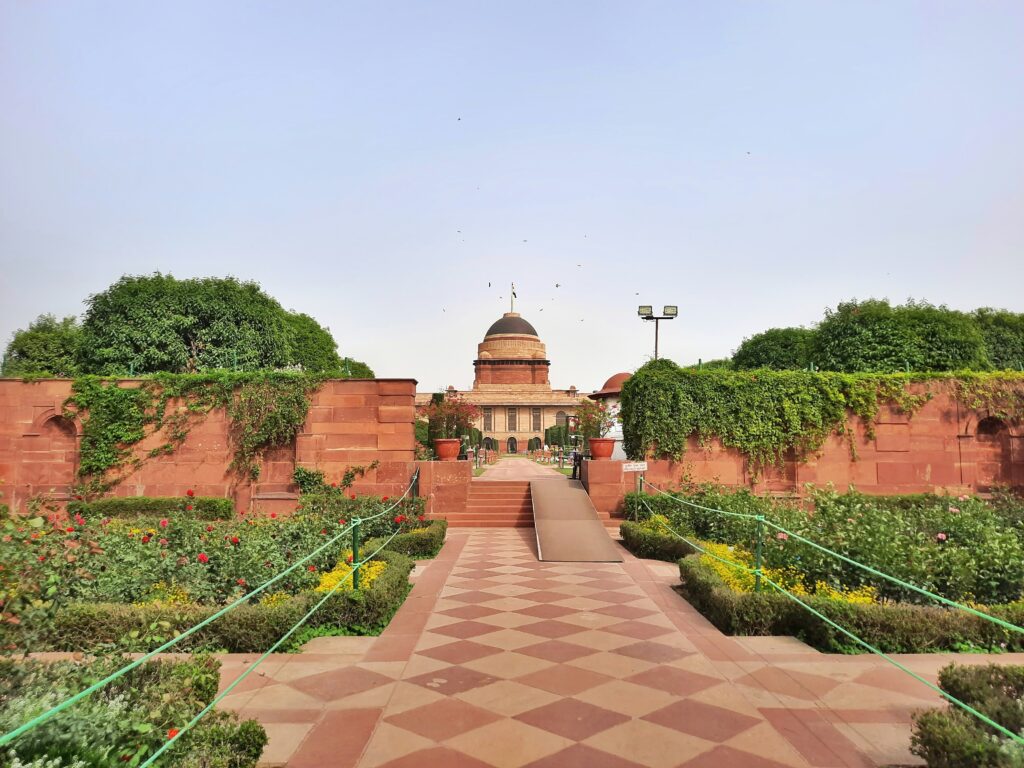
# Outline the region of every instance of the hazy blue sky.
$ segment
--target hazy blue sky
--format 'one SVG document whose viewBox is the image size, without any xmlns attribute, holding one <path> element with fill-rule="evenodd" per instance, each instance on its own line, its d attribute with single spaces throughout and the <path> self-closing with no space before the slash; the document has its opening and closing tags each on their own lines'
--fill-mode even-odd
<svg viewBox="0 0 1024 768">
<path fill-rule="evenodd" d="M 170 272 L 179 277 L 229 274 L 258 281 L 287 307 L 306 311 L 331 327 L 344 353 L 368 361 L 381 376 L 413 376 L 427 389 L 470 384 L 476 342 L 507 306 L 509 281 L 517 282 L 521 311 L 547 342 L 555 385 L 597 388 L 610 373 L 640 366 L 652 352 L 653 328 L 635 318 L 637 303 L 678 303 L 682 317 L 662 329 L 662 354 L 682 362 L 725 356 L 746 336 L 770 326 L 810 324 L 828 307 L 850 297 L 923 298 L 962 309 L 988 305 L 1024 310 L 1024 2 L 951 2 L 502 2 L 46 2 L 1 0 L 0 10 L 0 338 L 42 313 L 79 314 L 83 299 L 126 273 Z"/>
</svg>

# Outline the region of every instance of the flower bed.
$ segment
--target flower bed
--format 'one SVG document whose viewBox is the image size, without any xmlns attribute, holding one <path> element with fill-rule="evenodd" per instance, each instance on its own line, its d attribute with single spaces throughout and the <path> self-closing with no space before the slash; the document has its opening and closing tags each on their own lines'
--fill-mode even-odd
<svg viewBox="0 0 1024 768">
<path fill-rule="evenodd" d="M 435 557 L 440 550 L 445 540 L 447 525 L 446 520 L 435 520 L 423 527 L 415 528 L 398 535 L 387 544 L 388 550 L 404 554 L 413 559 L 426 559 Z M 383 543 L 384 539 L 373 539 L 366 542 L 365 547 L 366 551 L 373 551 Z"/>
<path fill-rule="evenodd" d="M 941 607 L 892 602 L 851 601 L 823 595 L 811 594 L 800 598 L 807 604 L 882 651 L 890 653 L 923 653 L 943 651 L 985 650 L 989 652 L 1024 651 L 1024 637 L 973 615 Z M 865 652 L 863 648 L 787 597 L 766 584 L 761 592 L 739 591 L 726 584 L 706 556 L 690 556 L 680 560 L 680 594 L 721 631 L 731 635 L 792 635 L 825 652 Z M 1024 624 L 1024 601 L 1008 605 L 988 606 L 987 613 L 1020 626 Z"/>
<path fill-rule="evenodd" d="M 930 768 L 947 768 L 957 766 L 976 768 L 999 768 L 1024 765 L 1024 747 L 951 703 L 947 710 L 931 710 L 915 715 L 911 752 L 924 759 Z M 1024 733 L 1024 666 L 957 666 L 952 664 L 939 671 L 939 685 L 943 690 L 1015 733 Z"/>
<path fill-rule="evenodd" d="M 766 583 L 769 579 L 882 651 L 909 653 L 973 650 L 1024 650 L 1024 637 L 970 614 L 946 607 L 768 528 L 764 544 L 762 592 L 755 592 L 754 521 L 709 511 L 713 508 L 742 514 L 762 514 L 788 529 L 874 567 L 1018 625 L 1024 624 L 1019 557 L 1020 533 L 1007 523 L 1007 514 L 1015 514 L 1016 502 L 1004 500 L 995 505 L 975 499 L 927 496 L 884 498 L 819 493 L 813 510 L 750 494 L 705 487 L 683 497 L 708 509 L 686 506 L 667 496 L 631 496 L 629 510 L 643 521 L 622 524 L 623 542 L 637 556 L 666 559 L 691 547 L 667 531 L 666 526 L 684 535 L 708 553 L 680 559 L 680 593 L 724 633 L 740 635 L 793 635 L 824 651 L 861 652 L 865 649 Z M 938 524 L 948 531 L 943 540 L 927 532 Z M 978 592 L 995 601 L 982 606 L 973 598 Z M 858 537 L 853 531 L 858 520 L 869 530 Z"/>
<path fill-rule="evenodd" d="M 220 664 L 210 656 L 200 656 L 187 661 L 151 661 L 127 673 L 55 717 L 18 737 L 2 751 L 4 765 L 80 768 L 121 764 L 139 765 L 213 700 L 218 690 Z M 0 732 L 6 733 L 118 668 L 123 662 L 115 657 L 87 662 L 53 662 L 0 660 Z M 248 768 L 255 766 L 268 739 L 262 726 L 254 720 L 241 721 L 233 713 L 213 711 L 179 737 L 160 765 L 214 768 Z"/>
<path fill-rule="evenodd" d="M 78 512 L 69 520 L 51 525 L 39 518 L 7 520 L 0 548 L 0 643 L 10 649 L 85 650 L 108 643 L 152 648 L 141 640 L 185 630 L 287 569 L 340 534 L 354 517 L 368 518 L 385 509 L 386 499 L 334 494 L 327 500 L 304 499 L 294 515 L 251 517 L 221 521 L 205 521 L 186 516 L 136 519 L 87 518 Z M 205 648 L 242 652 L 265 650 L 336 583 L 343 586 L 309 621 L 308 627 L 328 627 L 359 634 L 380 632 L 408 593 L 411 559 L 387 549 L 360 570 L 360 590 L 352 589 L 349 564 L 351 540 L 347 531 L 341 540 L 301 564 L 269 588 L 180 643 L 179 650 Z M 433 550 L 443 541 L 444 527 L 429 526 L 415 502 L 405 502 L 399 510 L 361 525 L 361 538 L 403 531 L 387 547 L 414 536 Z M 367 540 L 361 549 L 361 558 L 373 552 Z"/>
<path fill-rule="evenodd" d="M 717 510 L 748 515 L 763 515 L 786 529 L 883 572 L 954 601 L 987 604 L 1009 603 L 1019 599 L 1024 591 L 1024 527 L 1013 524 L 1022 502 L 1009 500 L 992 503 L 973 497 L 948 497 L 929 495 L 901 497 L 875 497 L 854 493 L 839 494 L 823 490 L 812 495 L 810 506 L 707 485 L 688 488 L 676 496 L 709 509 L 685 505 L 671 496 L 630 494 L 627 498 L 627 515 L 633 519 L 647 518 L 649 508 L 668 519 L 673 529 L 691 537 L 754 551 L 756 523 L 751 519 L 720 514 Z M 813 593 L 819 583 L 838 589 L 876 588 L 879 599 L 915 603 L 931 602 L 918 593 L 873 575 L 766 525 L 762 557 L 765 568 L 799 572 L 806 592 Z"/>
</svg>

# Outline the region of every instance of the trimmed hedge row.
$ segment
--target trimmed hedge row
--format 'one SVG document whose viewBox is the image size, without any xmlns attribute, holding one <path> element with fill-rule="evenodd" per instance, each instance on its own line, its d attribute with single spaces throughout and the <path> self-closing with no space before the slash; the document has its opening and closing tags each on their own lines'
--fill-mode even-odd
<svg viewBox="0 0 1024 768">
<path fill-rule="evenodd" d="M 186 630 L 220 610 L 216 606 L 151 604 L 132 605 L 116 604 L 74 603 L 60 610 L 40 633 L 31 639 L 31 650 L 80 651 L 118 642 L 136 632 L 138 637 L 151 636 L 156 626 L 160 634 L 169 635 Z M 208 650 L 242 653 L 266 651 L 324 596 L 314 592 L 304 592 L 279 603 L 241 605 L 179 643 L 173 650 L 177 652 Z M 376 556 L 389 565 L 367 590 L 335 593 L 306 623 L 306 627 L 338 627 L 352 630 L 360 634 L 378 634 L 387 624 L 403 602 L 411 587 L 408 578 L 414 562 L 403 554 L 384 550 Z M 12 638 L 18 627 L 7 627 L 0 635 L 1 642 L 13 641 L 22 648 L 28 638 Z"/>
<path fill-rule="evenodd" d="M 71 501 L 68 505 L 69 515 L 79 514 L 85 517 L 92 516 L 102 518 L 128 518 L 146 516 L 162 517 L 186 515 L 201 520 L 216 520 L 231 519 L 235 517 L 234 503 L 232 499 L 217 497 L 196 497 L 192 498 L 172 497 L 113 497 L 98 499 L 91 501 Z M 192 510 L 187 510 L 186 506 L 191 506 Z"/>
<path fill-rule="evenodd" d="M 941 607 L 898 603 L 858 604 L 811 596 L 800 598 L 813 608 L 880 650 L 889 653 L 920 653 L 977 649 L 1018 652 L 1024 651 L 1024 637 L 971 614 Z M 864 652 L 863 648 L 786 596 L 772 590 L 758 593 L 742 593 L 731 590 L 711 567 L 691 555 L 679 561 L 681 583 L 679 591 L 696 609 L 724 633 L 731 635 L 791 635 L 824 652 Z M 988 613 L 1020 626 L 1024 624 L 1024 607 L 1023 603 L 988 607 Z"/>
<path fill-rule="evenodd" d="M 635 557 L 673 562 L 693 554 L 697 551 L 684 541 L 667 533 L 660 533 L 638 523 L 626 521 L 620 525 L 620 533 L 624 545 Z"/>
<path fill-rule="evenodd" d="M 45 722 L 21 735 L 2 751 L 0 758 L 5 766 L 82 766 L 137 765 L 164 745 L 171 729 L 180 728 L 215 698 L 218 690 L 220 662 L 208 655 L 181 660 L 153 660 L 123 675 L 54 719 Z M 114 655 L 83 662 L 0 659 L 0 732 L 9 732 L 39 713 L 115 671 L 125 660 Z M 256 720 L 241 720 L 233 712 L 213 710 L 180 737 L 162 764 L 186 768 L 254 768 L 268 740 L 265 730 Z"/>
<path fill-rule="evenodd" d="M 426 533 L 404 533 L 396 535 L 386 546 L 385 551 L 397 552 L 414 559 L 427 559 L 435 557 L 443 545 L 446 537 L 447 521 L 443 520 L 434 520 L 424 529 Z M 365 552 L 372 553 L 385 541 L 384 537 L 367 540 L 361 549 Z"/>
<path fill-rule="evenodd" d="M 930 710 L 915 715 L 911 752 L 925 760 L 929 768 L 944 768 L 966 766 L 973 768 L 1000 768 L 1024 765 L 1024 746 L 1016 743 L 955 705 L 950 705 L 944 710 Z M 945 692 L 973 707 L 991 719 L 1015 733 L 1024 733 L 1024 708 L 1020 705 L 1024 696 L 1024 666 L 958 666 L 951 664 L 939 671 L 939 685 Z"/>
</svg>

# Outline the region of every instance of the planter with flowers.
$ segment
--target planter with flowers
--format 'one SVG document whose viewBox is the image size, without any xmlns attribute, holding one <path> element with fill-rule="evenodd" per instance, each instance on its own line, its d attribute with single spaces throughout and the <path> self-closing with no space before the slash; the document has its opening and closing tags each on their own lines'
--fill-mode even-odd
<svg viewBox="0 0 1024 768">
<path fill-rule="evenodd" d="M 430 404 L 422 407 L 419 412 L 420 417 L 428 419 L 430 434 L 433 438 L 434 449 L 440 461 L 455 461 L 459 455 L 462 435 L 469 434 L 474 423 L 479 417 L 479 409 L 454 392 L 435 393 Z"/>
<path fill-rule="evenodd" d="M 616 416 L 609 410 L 604 402 L 597 402 L 588 399 L 581 402 L 576 411 L 576 421 L 580 434 L 588 439 L 591 455 L 594 460 L 609 460 L 614 450 L 615 439 L 605 436 L 614 428 L 616 421 Z"/>
</svg>

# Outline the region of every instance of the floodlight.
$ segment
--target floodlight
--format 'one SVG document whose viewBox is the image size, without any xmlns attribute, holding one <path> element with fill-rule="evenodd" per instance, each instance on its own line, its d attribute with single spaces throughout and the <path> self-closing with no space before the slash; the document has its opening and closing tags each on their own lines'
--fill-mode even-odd
<svg viewBox="0 0 1024 768">
<path fill-rule="evenodd" d="M 676 317 L 678 314 L 678 307 L 673 305 L 666 305 L 663 309 L 664 316 L 669 317 Z"/>
<path fill-rule="evenodd" d="M 640 305 L 638 309 L 638 315 L 642 317 L 649 317 L 653 316 L 653 305 Z"/>
</svg>

